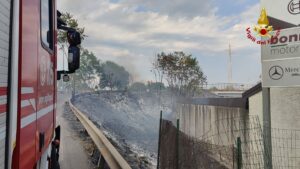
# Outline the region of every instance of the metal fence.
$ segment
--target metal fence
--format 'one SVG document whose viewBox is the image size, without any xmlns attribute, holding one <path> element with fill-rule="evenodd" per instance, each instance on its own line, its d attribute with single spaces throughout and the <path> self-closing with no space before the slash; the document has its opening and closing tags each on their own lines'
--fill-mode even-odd
<svg viewBox="0 0 300 169">
<path fill-rule="evenodd" d="M 275 169 L 299 169 L 300 167 L 300 130 L 296 130 L 276 129 L 272 129 L 271 132 L 272 147 L 272 151 L 273 157 L 272 155 L 273 167 Z"/>
<path fill-rule="evenodd" d="M 172 122 L 163 120 L 161 126 L 161 134 L 160 151 L 160 156 L 158 164 L 158 168 L 165 169 L 184 169 L 182 168 L 191 169 L 195 168 L 200 169 L 206 169 L 210 168 L 215 169 L 226 169 L 227 167 L 218 160 L 220 159 L 216 159 L 211 152 L 214 150 L 216 151 L 221 148 L 205 142 L 199 141 L 201 140 L 191 138 L 187 136 L 183 133 L 179 132 L 175 126 L 173 126 Z M 230 149 L 233 147 L 227 147 Z M 223 147 L 222 148 L 228 149 Z"/>
<path fill-rule="evenodd" d="M 159 152 L 160 156 L 158 162 L 158 168 L 165 169 L 272 169 L 300 169 L 300 131 L 296 130 L 270 129 L 271 133 L 271 138 L 266 138 L 266 135 L 263 134 L 263 130 L 258 117 L 239 117 L 237 118 L 230 118 L 217 120 L 198 138 L 191 137 L 179 130 L 179 122 L 176 127 L 172 122 L 166 120 L 162 120 L 160 128 L 160 147 Z M 271 139 L 272 145 L 267 144 L 266 140 Z"/>
<path fill-rule="evenodd" d="M 214 84 L 205 84 L 203 85 L 203 89 L 211 90 L 224 91 L 244 91 L 249 89 L 254 86 L 255 86 L 254 84 L 250 84 L 234 83 L 216 83 Z"/>
</svg>

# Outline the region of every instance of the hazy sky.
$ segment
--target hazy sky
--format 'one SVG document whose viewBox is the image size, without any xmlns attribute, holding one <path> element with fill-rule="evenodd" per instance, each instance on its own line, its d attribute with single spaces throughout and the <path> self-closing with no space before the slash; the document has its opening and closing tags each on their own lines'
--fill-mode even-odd
<svg viewBox="0 0 300 169">
<path fill-rule="evenodd" d="M 133 75 L 136 81 L 144 81 L 154 79 L 154 75 L 150 72 L 151 68 L 151 64 L 156 54 L 162 52 L 183 51 L 191 54 L 197 58 L 203 71 L 207 75 L 209 83 L 222 82 L 227 82 L 227 76 L 228 44 L 231 43 L 232 48 L 233 78 L 233 82 L 252 83 L 256 83 L 259 79 L 261 70 L 260 57 L 260 46 L 253 43 L 246 38 L 246 28 L 256 23 L 260 14 L 258 0 L 83 0 L 60 0 L 58 3 L 58 9 L 64 12 L 66 11 L 72 14 L 78 19 L 80 26 L 85 27 L 87 37 L 82 46 L 95 53 L 97 57 L 103 61 L 108 60 L 114 61 L 124 66 Z"/>
</svg>

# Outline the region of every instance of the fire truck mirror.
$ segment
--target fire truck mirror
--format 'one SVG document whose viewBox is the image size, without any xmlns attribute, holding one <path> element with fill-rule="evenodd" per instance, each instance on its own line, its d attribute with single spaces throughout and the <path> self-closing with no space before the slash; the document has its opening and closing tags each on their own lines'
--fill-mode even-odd
<svg viewBox="0 0 300 169">
<path fill-rule="evenodd" d="M 70 73 L 74 73 L 75 71 L 75 70 L 79 69 L 80 63 L 80 49 L 78 47 L 74 46 L 70 46 L 68 50 L 68 65 L 69 71 Z"/>
<path fill-rule="evenodd" d="M 80 33 L 76 31 L 68 31 L 67 34 L 68 44 L 69 42 L 70 46 L 76 46 L 81 44 L 81 40 Z"/>
<path fill-rule="evenodd" d="M 65 74 L 63 77 L 63 82 L 69 82 L 70 80 L 70 79 L 69 75 Z"/>
</svg>

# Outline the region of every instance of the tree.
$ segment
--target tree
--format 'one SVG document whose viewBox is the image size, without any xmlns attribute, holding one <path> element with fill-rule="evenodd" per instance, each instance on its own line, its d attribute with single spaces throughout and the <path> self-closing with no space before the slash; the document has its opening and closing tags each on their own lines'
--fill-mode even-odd
<svg viewBox="0 0 300 169">
<path fill-rule="evenodd" d="M 146 85 L 144 83 L 140 82 L 136 82 L 132 84 L 131 84 L 129 88 L 129 90 L 134 91 L 139 91 L 140 92 L 148 90 L 147 89 Z"/>
<path fill-rule="evenodd" d="M 160 82 L 148 82 L 147 87 L 150 91 L 154 91 L 158 92 L 165 89 L 164 83 Z"/>
<path fill-rule="evenodd" d="M 95 53 L 90 52 L 86 49 L 83 49 L 81 53 L 80 67 L 81 68 L 76 71 L 75 75 L 81 84 L 87 88 L 95 88 L 98 82 L 98 70 L 99 70 L 101 66 L 101 61 L 93 54 Z"/>
<path fill-rule="evenodd" d="M 67 12 L 62 14 L 60 18 L 66 23 L 68 27 L 75 29 L 76 31 L 80 33 L 82 42 L 86 37 L 88 36 L 84 34 L 85 30 L 85 28 L 83 28 L 79 27 L 79 25 L 78 20 L 74 18 L 74 16 Z M 63 30 L 59 30 L 58 33 L 58 44 L 62 45 L 62 44 L 66 45 L 68 41 L 67 40 L 67 32 Z"/>
<path fill-rule="evenodd" d="M 76 90 L 97 90 L 96 86 L 97 87 L 99 83 L 99 71 L 101 68 L 101 62 L 95 55 L 95 54 L 87 50 L 82 48 L 80 56 L 80 67 L 75 73 L 71 75 L 72 79 L 73 80 L 63 86 L 70 88 L 76 88 Z"/>
<path fill-rule="evenodd" d="M 194 92 L 201 86 L 205 83 L 206 83 L 207 78 L 206 77 L 202 71 L 196 58 L 195 59 L 192 55 L 188 55 L 183 52 L 177 52 L 166 54 L 163 51 L 162 53 L 157 55 L 155 62 L 153 63 L 154 67 L 154 69 L 160 72 L 168 83 L 169 87 L 174 91 L 177 93 L 187 95 L 193 95 Z"/>
<path fill-rule="evenodd" d="M 110 61 L 107 61 L 101 65 L 100 70 L 100 83 L 99 85 L 101 89 L 108 87 L 112 90 L 114 89 L 118 89 L 121 90 L 126 89 L 129 83 L 129 78 L 130 74 L 125 70 L 125 68 L 115 63 Z"/>
</svg>

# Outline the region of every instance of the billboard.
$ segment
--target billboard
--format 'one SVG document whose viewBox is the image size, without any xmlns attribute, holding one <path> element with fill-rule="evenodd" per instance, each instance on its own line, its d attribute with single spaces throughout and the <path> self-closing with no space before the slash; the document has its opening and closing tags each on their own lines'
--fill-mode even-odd
<svg viewBox="0 0 300 169">
<path fill-rule="evenodd" d="M 277 37 L 272 37 L 269 44 L 262 45 L 262 58 L 261 56 L 262 62 L 262 87 L 300 87 L 300 26 L 295 28 L 285 29 L 281 31 L 280 35 Z"/>
<path fill-rule="evenodd" d="M 267 45 L 262 45 L 261 50 L 262 48 L 262 56 L 261 54 L 262 61 L 271 60 L 276 60 L 291 59 L 300 57 L 300 27 L 295 27 L 293 28 L 285 29 L 281 30 L 279 35 L 277 36 L 272 36 L 269 40 L 270 43 L 266 44 Z"/>
<path fill-rule="evenodd" d="M 296 59 L 281 60 L 263 61 L 262 72 L 262 86 L 265 87 L 299 87 L 300 85 L 300 59 L 298 58 L 294 58 Z"/>
</svg>

